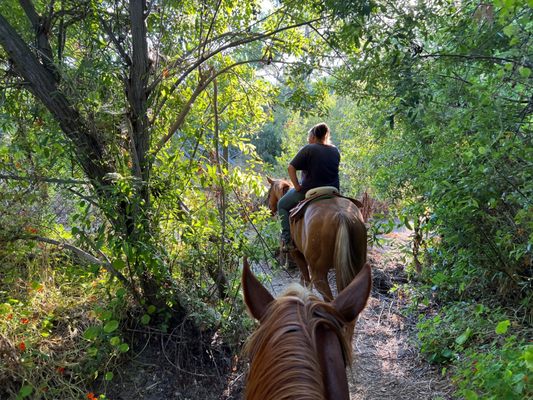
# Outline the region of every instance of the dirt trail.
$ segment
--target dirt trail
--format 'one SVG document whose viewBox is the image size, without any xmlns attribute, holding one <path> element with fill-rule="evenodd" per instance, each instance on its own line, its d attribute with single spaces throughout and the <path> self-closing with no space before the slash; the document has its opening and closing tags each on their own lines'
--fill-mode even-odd
<svg viewBox="0 0 533 400">
<path fill-rule="evenodd" d="M 360 316 L 356 326 L 356 333 L 353 340 L 354 360 L 352 368 L 348 370 L 351 400 L 375 400 L 379 399 L 410 400 L 447 400 L 452 398 L 453 387 L 439 371 L 425 361 L 419 354 L 415 342 L 415 320 L 405 317 L 401 310 L 407 306 L 405 296 L 399 290 L 392 294 L 388 290 L 396 283 L 406 282 L 404 248 L 409 239 L 409 230 L 399 230 L 385 236 L 385 245 L 381 248 L 372 248 L 369 253 L 369 260 L 373 268 L 374 285 L 371 297 L 366 308 Z M 287 285 L 298 280 L 297 271 L 282 271 L 273 277 L 270 289 L 277 295 L 281 294 Z M 334 276 L 330 273 L 330 286 L 334 288 L 333 280 Z"/>
</svg>

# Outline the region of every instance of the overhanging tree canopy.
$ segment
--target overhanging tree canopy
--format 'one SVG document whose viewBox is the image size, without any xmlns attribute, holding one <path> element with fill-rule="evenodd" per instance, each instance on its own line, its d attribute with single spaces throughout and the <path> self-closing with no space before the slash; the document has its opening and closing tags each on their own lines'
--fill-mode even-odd
<svg viewBox="0 0 533 400">
<path fill-rule="evenodd" d="M 331 23 L 331 16 L 323 7 L 289 2 L 267 12 L 261 11 L 259 2 L 205 1 L 116 1 L 72 0 L 56 1 L 8 0 L 0 4 L 0 44 L 4 50 L 1 55 L 5 98 L 15 98 L 26 91 L 32 94 L 37 104 L 26 98 L 21 104 L 31 113 L 21 113 L 21 118 L 34 121 L 42 131 L 35 136 L 57 137 L 57 130 L 61 130 L 67 150 L 65 154 L 79 166 L 74 175 L 84 174 L 90 182 L 100 208 L 111 224 L 115 233 L 137 251 L 127 251 L 126 258 L 135 266 L 134 273 L 148 296 L 157 292 L 152 276 L 166 277 L 165 267 L 140 251 L 140 243 L 145 249 L 147 244 L 157 253 L 158 244 L 153 234 L 157 229 L 153 220 L 151 188 L 154 164 L 161 152 L 172 151 L 171 141 L 186 125 L 193 107 L 217 79 L 222 79 L 233 71 L 253 65 L 296 64 L 301 57 L 307 64 L 322 51 L 323 38 L 315 34 L 323 23 Z M 247 106 L 242 104 L 244 114 Z"/>
</svg>

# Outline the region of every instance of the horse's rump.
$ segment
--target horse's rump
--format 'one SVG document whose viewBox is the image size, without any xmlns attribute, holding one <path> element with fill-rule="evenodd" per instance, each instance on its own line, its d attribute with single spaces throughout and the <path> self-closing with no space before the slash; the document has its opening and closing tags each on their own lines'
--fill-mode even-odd
<svg viewBox="0 0 533 400">
<path fill-rule="evenodd" d="M 337 287 L 341 290 L 345 288 L 356 276 L 366 262 L 366 251 L 367 235 L 366 228 L 362 220 L 362 216 L 352 212 L 341 212 L 337 214 L 338 220 L 338 225 L 333 258 L 333 265 L 335 269 L 337 282 Z"/>
<path fill-rule="evenodd" d="M 367 247 L 367 237 L 366 228 L 360 209 L 356 204 L 361 203 L 342 197 L 335 197 L 312 202 L 308 205 L 302 218 L 297 221 L 290 220 L 291 235 L 297 249 L 291 252 L 291 257 L 300 268 L 303 284 L 313 283 L 325 299 L 332 300 L 333 296 L 327 280 L 327 271 L 335 267 L 338 291 L 342 290 L 358 273 L 366 261 Z M 277 204 L 279 200 L 290 186 L 289 181 L 275 180 L 269 178 L 270 188 L 268 198 L 269 207 L 274 214 L 277 210 Z"/>
<path fill-rule="evenodd" d="M 337 280 L 337 286 L 340 291 L 348 285 L 360 270 L 366 261 L 367 234 L 360 210 L 349 198 L 335 197 L 314 202 L 309 205 L 302 220 L 291 221 L 291 229 L 296 246 L 302 253 L 310 266 L 312 275 L 318 276 L 326 274 L 330 268 L 335 268 Z"/>
</svg>

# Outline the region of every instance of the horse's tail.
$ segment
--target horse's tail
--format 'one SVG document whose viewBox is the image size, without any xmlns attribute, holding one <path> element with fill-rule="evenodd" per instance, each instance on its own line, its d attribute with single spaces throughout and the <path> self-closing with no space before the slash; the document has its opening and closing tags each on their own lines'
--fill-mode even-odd
<svg viewBox="0 0 533 400">
<path fill-rule="evenodd" d="M 337 283 L 339 291 L 345 288 L 355 277 L 364 265 L 366 261 L 367 235 L 364 223 L 353 214 L 338 213 L 339 222 L 333 258 L 336 275 Z"/>
</svg>

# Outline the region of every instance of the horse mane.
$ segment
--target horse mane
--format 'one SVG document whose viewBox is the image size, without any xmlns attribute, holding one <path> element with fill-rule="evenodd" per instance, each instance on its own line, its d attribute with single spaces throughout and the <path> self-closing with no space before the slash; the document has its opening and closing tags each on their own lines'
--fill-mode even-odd
<svg viewBox="0 0 533 400">
<path fill-rule="evenodd" d="M 278 196 L 278 200 L 293 186 L 291 182 L 287 180 L 283 179 L 274 179 L 272 184 L 270 185 L 265 201 L 265 205 L 270 208 L 274 215 L 277 211 L 277 202 L 274 210 L 270 205 L 271 197 L 275 189 L 281 189 L 281 193 L 276 193 L 276 196 Z"/>
<path fill-rule="evenodd" d="M 325 395 L 324 381 L 318 356 L 316 337 L 317 326 L 326 324 L 338 337 L 342 348 L 345 365 L 351 362 L 351 354 L 348 343 L 343 334 L 344 319 L 330 304 L 322 301 L 299 285 L 292 285 L 284 295 L 273 301 L 256 331 L 249 339 L 244 350 L 251 362 L 246 391 L 245 399 L 280 400 L 298 399 L 313 400 L 323 400 Z"/>
<path fill-rule="evenodd" d="M 270 197 L 271 197 L 274 186 L 275 185 L 270 185 L 267 193 L 266 198 L 264 202 L 267 207 L 269 204 Z"/>
</svg>

